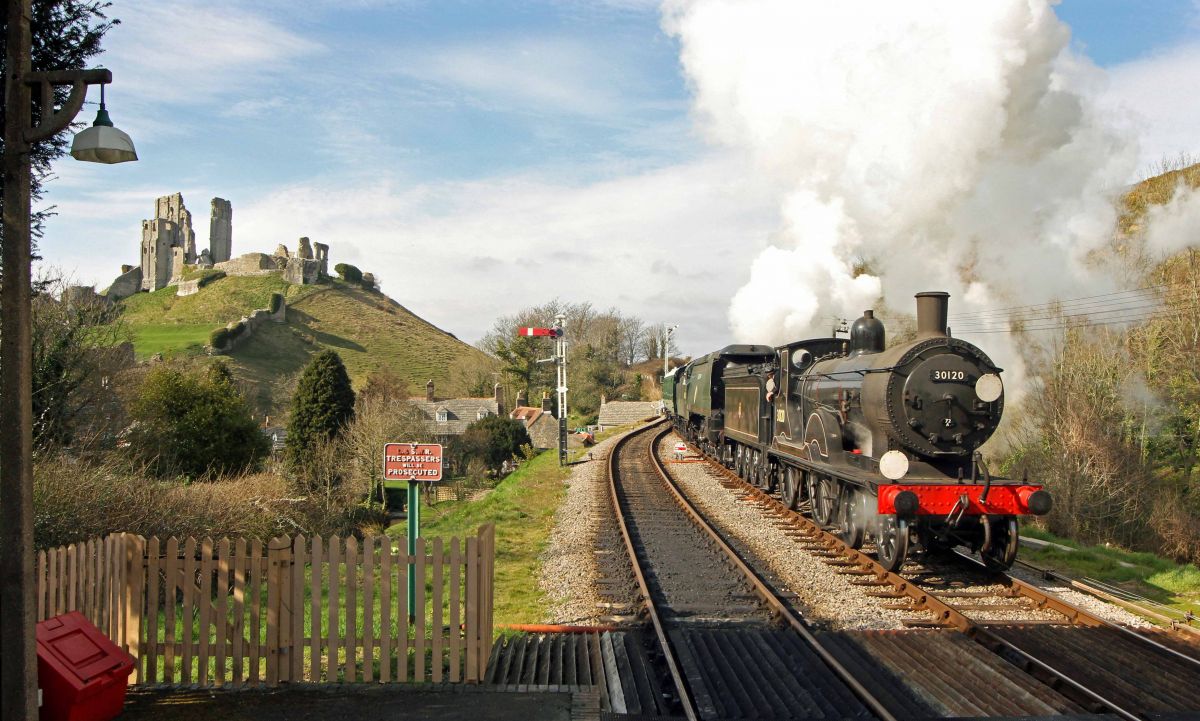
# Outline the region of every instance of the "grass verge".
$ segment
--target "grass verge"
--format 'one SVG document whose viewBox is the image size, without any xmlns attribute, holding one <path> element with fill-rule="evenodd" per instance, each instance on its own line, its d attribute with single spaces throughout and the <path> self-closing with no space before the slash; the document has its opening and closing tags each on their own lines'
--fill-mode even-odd
<svg viewBox="0 0 1200 721">
<path fill-rule="evenodd" d="M 537 623 L 545 620 L 547 606 L 545 596 L 537 583 L 540 556 L 545 550 L 554 522 L 554 515 L 565 496 L 567 471 L 559 467 L 556 452 L 543 452 L 501 481 L 491 493 L 476 501 L 445 501 L 433 506 L 422 505 L 421 535 L 426 538 L 473 535 L 481 524 L 496 523 L 495 620 L 496 624 Z M 406 538 L 407 523 L 401 523 L 388 529 L 388 534 L 398 540 Z"/>
<path fill-rule="evenodd" d="M 1200 568 L 1192 564 L 1179 564 L 1151 553 L 1127 551 L 1103 546 L 1087 546 L 1032 526 L 1021 528 L 1022 535 L 1075 549 L 1071 551 L 1050 547 L 1044 549 L 1022 548 L 1020 558 L 1035 565 L 1049 568 L 1075 578 L 1093 578 L 1181 611 L 1200 613 Z"/>
</svg>

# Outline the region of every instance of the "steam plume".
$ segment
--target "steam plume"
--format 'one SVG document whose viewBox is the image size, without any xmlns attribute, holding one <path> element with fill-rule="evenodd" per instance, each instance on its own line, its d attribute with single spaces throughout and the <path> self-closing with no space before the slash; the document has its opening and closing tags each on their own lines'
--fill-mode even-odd
<svg viewBox="0 0 1200 721">
<path fill-rule="evenodd" d="M 1091 99 L 1103 73 L 1068 49 L 1069 31 L 1054 15 L 1050 0 L 952 0 L 823 2 L 795 0 L 666 0 L 663 25 L 680 40 L 682 65 L 693 87 L 695 117 L 710 138 L 720 144 L 748 152 L 779 186 L 782 225 L 771 245 L 752 262 L 750 280 L 732 299 L 729 319 L 739 342 L 774 342 L 827 334 L 833 317 L 854 316 L 883 297 L 894 309 L 912 312 L 911 294 L 921 290 L 949 290 L 954 297 L 951 315 L 1044 300 L 1078 290 L 1089 277 L 1084 257 L 1109 239 L 1116 219 L 1113 198 L 1137 165 L 1135 143 L 1112 129 Z M 1008 337 L 983 336 L 987 349 L 1019 377 L 1019 355 L 1003 348 Z"/>
</svg>

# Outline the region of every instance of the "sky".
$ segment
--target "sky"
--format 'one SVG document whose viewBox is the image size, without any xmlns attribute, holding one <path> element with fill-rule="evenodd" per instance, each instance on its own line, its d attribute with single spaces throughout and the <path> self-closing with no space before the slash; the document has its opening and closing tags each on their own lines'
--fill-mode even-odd
<svg viewBox="0 0 1200 721">
<path fill-rule="evenodd" d="M 150 216 L 155 197 L 180 191 L 193 214 L 199 248 L 207 245 L 210 198 L 227 198 L 233 205 L 233 253 L 269 252 L 304 235 L 330 246 L 331 263 L 348 262 L 376 275 L 386 293 L 416 313 L 470 343 L 478 340 L 498 317 L 556 297 L 679 325 L 676 338 L 684 354 L 700 354 L 732 342 L 728 314 L 731 296 L 750 279 L 751 262 L 780 228 L 780 201 L 770 179 L 704 134 L 693 106 L 693 87 L 681 67 L 679 39 L 664 27 L 662 9 L 651 0 L 276 0 L 195 2 L 114 2 L 109 14 L 122 22 L 108 34 L 98 63 L 114 72 L 105 96 L 112 119 L 136 143 L 140 161 L 111 167 L 60 159 L 44 200 L 56 209 L 39 247 L 45 263 L 101 290 L 138 256 L 141 220 Z M 1200 107 L 1189 97 L 1200 76 L 1200 2 L 1183 0 L 1064 0 L 1054 10 L 1071 31 L 1070 50 L 1099 69 L 1093 93 L 1137 139 L 1143 176 L 1164 157 L 1200 156 Z M 80 117 L 90 122 L 95 106 L 87 105 Z"/>
</svg>

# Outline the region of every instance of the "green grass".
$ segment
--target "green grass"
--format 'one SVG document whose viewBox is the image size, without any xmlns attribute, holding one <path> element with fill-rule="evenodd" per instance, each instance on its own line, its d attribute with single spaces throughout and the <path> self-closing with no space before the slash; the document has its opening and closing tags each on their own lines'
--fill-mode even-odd
<svg viewBox="0 0 1200 721">
<path fill-rule="evenodd" d="M 207 343 L 213 327 L 207 324 L 145 324 L 133 327 L 132 332 L 135 351 L 140 360 L 158 353 L 162 353 L 165 357 L 184 355 L 200 354 Z"/>
<path fill-rule="evenodd" d="M 495 599 L 494 618 L 496 624 L 537 623 L 545 621 L 547 605 L 545 595 L 538 586 L 539 557 L 545 550 L 554 522 L 554 514 L 565 496 L 566 488 L 563 482 L 569 472 L 558 465 L 556 452 L 543 452 L 501 481 L 493 491 L 483 498 L 472 502 L 445 501 L 433 506 L 422 505 L 421 537 L 474 535 L 481 524 L 496 523 Z M 402 523 L 389 529 L 388 534 L 397 539 L 406 538 L 407 526 Z"/>
<path fill-rule="evenodd" d="M 1053 548 L 1038 550 L 1026 547 L 1019 552 L 1021 559 L 1036 565 L 1053 569 L 1075 578 L 1093 578 L 1182 611 L 1200 612 L 1200 568 L 1191 564 L 1183 565 L 1151 553 L 1127 551 L 1103 546 L 1087 546 L 1068 539 L 1061 538 L 1033 526 L 1025 526 L 1021 531 L 1023 535 L 1078 549 L 1072 552 Z"/>
<path fill-rule="evenodd" d="M 250 399 L 258 412 L 278 416 L 286 412 L 291 385 L 312 355 L 326 348 L 337 350 L 355 383 L 360 385 L 371 371 L 389 368 L 419 392 L 431 378 L 441 391 L 448 390 L 455 364 L 467 357 L 483 365 L 495 364 L 483 353 L 426 322 L 386 296 L 338 281 L 306 286 L 287 284 L 277 272 L 266 276 L 228 277 L 213 281 L 193 295 L 178 297 L 173 286 L 151 293 L 140 293 L 122 301 L 123 321 L 133 336 L 136 353 L 143 358 L 159 352 L 166 356 L 198 354 L 214 330 L 251 313 L 255 309 L 268 308 L 272 293 L 282 293 L 288 306 L 285 323 L 266 323 L 233 351 L 228 358 L 238 379 L 248 382 Z"/>
</svg>

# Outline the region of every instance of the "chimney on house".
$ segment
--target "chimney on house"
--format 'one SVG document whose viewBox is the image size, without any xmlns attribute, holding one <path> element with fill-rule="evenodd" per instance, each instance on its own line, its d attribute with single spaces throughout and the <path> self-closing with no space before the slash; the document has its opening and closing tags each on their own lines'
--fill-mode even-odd
<svg viewBox="0 0 1200 721">
<path fill-rule="evenodd" d="M 606 399 L 606 395 L 602 393 L 600 400 L 600 404 L 601 406 L 605 405 L 607 401 Z"/>
<path fill-rule="evenodd" d="M 528 407 L 528 402 L 527 389 L 522 389 L 524 390 L 519 391 L 516 401 L 516 405 L 519 407 Z"/>
<path fill-rule="evenodd" d="M 434 382 L 431 378 L 426 385 L 426 401 L 431 402 L 435 400 L 435 386 Z"/>
<path fill-rule="evenodd" d="M 506 415 L 504 411 L 504 401 L 502 387 L 499 383 L 495 383 L 493 388 L 495 401 L 497 406 L 497 413 L 500 417 Z"/>
<path fill-rule="evenodd" d="M 542 411 L 546 413 L 552 413 L 552 399 L 551 399 L 548 391 L 543 391 L 542 406 Z"/>
</svg>

